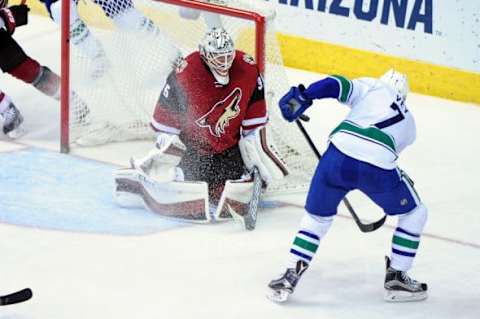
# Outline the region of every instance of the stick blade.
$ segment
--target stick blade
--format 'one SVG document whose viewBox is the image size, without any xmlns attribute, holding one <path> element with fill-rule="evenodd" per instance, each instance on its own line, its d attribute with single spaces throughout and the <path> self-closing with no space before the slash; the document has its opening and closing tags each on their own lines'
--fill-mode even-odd
<svg viewBox="0 0 480 319">
<path fill-rule="evenodd" d="M 18 303 L 26 301 L 32 298 L 33 294 L 31 289 L 30 288 L 26 288 L 24 289 L 7 295 L 1 296 L 0 297 L 0 305 L 9 305 Z"/>
<path fill-rule="evenodd" d="M 387 216 L 388 215 L 384 215 L 382 218 L 374 222 L 369 224 L 365 224 L 357 223 L 357 224 L 362 232 L 372 232 L 382 227 L 386 220 Z"/>
</svg>

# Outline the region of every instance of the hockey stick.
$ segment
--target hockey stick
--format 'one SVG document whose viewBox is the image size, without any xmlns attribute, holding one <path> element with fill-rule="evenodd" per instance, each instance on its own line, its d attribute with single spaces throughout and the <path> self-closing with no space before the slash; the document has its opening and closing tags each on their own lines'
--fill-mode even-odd
<svg viewBox="0 0 480 319">
<path fill-rule="evenodd" d="M 256 225 L 258 208 L 258 205 L 260 201 L 260 197 L 262 188 L 262 180 L 258 168 L 254 166 L 253 173 L 253 190 L 252 197 L 250 201 L 248 211 L 244 218 L 244 225 L 247 230 L 254 230 Z"/>
<path fill-rule="evenodd" d="M 22 302 L 29 300 L 32 296 L 32 291 L 29 287 L 24 289 L 7 295 L 1 296 L 0 297 L 0 306 L 14 304 Z"/>
<path fill-rule="evenodd" d="M 249 178 L 247 179 L 242 178 L 237 180 L 226 180 L 224 188 L 220 200 L 218 201 L 216 210 L 214 214 L 214 220 L 219 221 L 227 220 L 232 218 L 239 221 L 246 230 L 255 230 L 258 210 L 262 192 L 262 184 L 263 182 L 258 168 L 255 165 L 249 173 Z"/>
<path fill-rule="evenodd" d="M 352 206 L 346 197 L 343 200 L 343 202 L 352 216 L 355 222 L 359 228 L 362 232 L 373 232 L 379 228 L 385 223 L 387 215 L 385 215 L 379 220 L 369 224 L 362 223 L 360 219 L 354 210 Z M 308 133 L 299 119 L 295 121 L 310 147 L 320 161 L 322 156 L 314 144 Z M 306 122 L 309 121 L 309 117 L 305 115 L 300 115 L 300 119 Z"/>
</svg>

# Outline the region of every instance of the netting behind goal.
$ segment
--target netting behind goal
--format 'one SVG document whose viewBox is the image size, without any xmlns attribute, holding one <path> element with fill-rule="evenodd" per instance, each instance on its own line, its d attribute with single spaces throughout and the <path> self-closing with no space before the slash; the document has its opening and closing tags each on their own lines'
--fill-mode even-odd
<svg viewBox="0 0 480 319">
<path fill-rule="evenodd" d="M 133 3 L 128 0 L 97 0 L 97 4 L 80 2 L 78 6 L 79 13 L 97 40 L 89 45 L 75 43 L 75 29 L 71 34 L 70 57 L 70 87 L 89 107 L 87 122 L 81 103 L 71 98 L 64 103 L 69 105 L 69 125 L 65 111 L 62 117 L 62 134 L 63 148 L 87 146 L 138 139 L 154 139 L 154 134 L 149 125 L 155 105 L 178 50 L 185 56 L 198 49 L 198 44 L 207 29 L 207 12 L 213 12 L 219 16 L 225 29 L 231 34 L 237 49 L 247 52 L 256 58 L 265 78 L 266 96 L 270 121 L 268 126 L 269 136 L 292 173 L 284 180 L 268 188 L 274 193 L 306 189 L 316 163 L 315 158 L 298 129 L 282 119 L 277 106 L 278 99 L 289 87 L 274 29 L 274 11 L 268 4 L 257 1 L 229 1 L 228 6 L 187 0 L 133 1 L 136 8 L 153 22 L 154 26 L 146 22 L 131 27 L 123 21 L 121 13 Z M 204 9 L 198 19 L 184 19 L 179 12 L 186 8 Z M 76 32 L 85 32 L 80 26 Z"/>
</svg>

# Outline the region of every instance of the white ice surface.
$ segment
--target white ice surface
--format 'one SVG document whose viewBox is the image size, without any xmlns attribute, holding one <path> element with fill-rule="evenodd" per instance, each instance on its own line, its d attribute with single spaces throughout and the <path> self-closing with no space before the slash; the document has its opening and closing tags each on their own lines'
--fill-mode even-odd
<svg viewBox="0 0 480 319">
<path fill-rule="evenodd" d="M 431 212 L 412 275 L 429 284 L 430 296 L 424 303 L 389 304 L 382 301 L 384 271 L 383 256 L 389 252 L 394 219 L 390 219 L 387 226 L 372 234 L 361 234 L 343 208 L 328 235 L 323 241 L 315 259 L 289 303 L 281 306 L 273 304 L 264 297 L 268 281 L 283 271 L 289 248 L 301 217 L 303 195 L 292 199 L 299 205 L 267 210 L 261 214 L 256 231 L 246 232 L 234 223 L 156 229 L 142 235 L 116 235 L 97 229 L 91 233 L 71 232 L 78 220 L 68 218 L 63 231 L 38 223 L 36 228 L 11 225 L 12 216 L 3 215 L 0 227 L 0 295 L 29 285 L 34 291 L 33 299 L 23 304 L 0 308 L 0 319 L 63 319 L 250 318 L 299 319 L 321 318 L 330 319 L 441 318 L 471 319 L 480 318 L 480 251 L 478 205 L 480 170 L 478 165 L 480 126 L 480 110 L 478 106 L 413 94 L 408 99 L 409 108 L 417 118 L 418 141 L 403 153 L 400 164 L 416 182 L 417 190 Z M 18 159 L 23 149 L 29 157 L 39 149 L 58 151 L 58 105 L 6 74 L 0 78 L 0 87 L 12 97 L 25 116 L 27 135 L 13 143 L 0 136 L 0 157 Z M 59 71 L 56 26 L 48 20 L 32 16 L 29 26 L 18 29 L 15 35 L 28 54 Z M 47 152 L 49 161 L 38 169 L 34 160 L 23 159 L 10 165 L 3 159 L 0 174 L 0 197 L 6 199 L 16 175 L 32 180 L 18 182 L 26 187 L 57 174 L 66 163 Z M 328 133 L 346 113 L 347 109 L 331 100 L 315 104 L 308 113 L 313 119 L 307 128 L 323 151 Z M 97 159 L 105 163 L 125 164 L 130 156 L 148 151 L 149 143 L 130 143 L 74 151 L 75 154 Z M 38 200 L 22 202 L 26 212 L 44 209 L 44 221 L 58 226 L 56 215 L 63 207 L 48 206 L 61 196 L 65 207 L 80 199 L 73 194 L 70 202 L 60 186 L 44 190 L 45 204 Z M 373 219 L 380 216 L 379 210 L 358 193 L 349 196 L 360 215 Z M 290 82 L 308 84 L 321 76 L 289 69 Z M 155 226 L 163 223 L 138 210 L 145 228 L 150 218 Z M 0 214 L 13 208 L 5 200 L 0 203 Z M 104 217 L 117 218 L 113 210 L 97 212 Z M 125 231 L 140 224 L 125 223 L 117 227 Z M 82 216 L 81 221 L 92 223 L 88 216 Z"/>
</svg>

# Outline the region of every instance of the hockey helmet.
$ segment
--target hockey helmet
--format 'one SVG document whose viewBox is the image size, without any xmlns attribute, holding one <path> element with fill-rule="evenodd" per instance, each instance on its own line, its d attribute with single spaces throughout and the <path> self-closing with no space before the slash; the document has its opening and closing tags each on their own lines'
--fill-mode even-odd
<svg viewBox="0 0 480 319">
<path fill-rule="evenodd" d="M 406 75 L 397 71 L 393 69 L 389 69 L 385 74 L 380 77 L 380 80 L 386 84 L 399 96 L 405 101 L 407 96 L 409 92 L 408 80 Z"/>
<path fill-rule="evenodd" d="M 202 58 L 209 67 L 217 82 L 223 85 L 229 84 L 229 70 L 233 63 L 235 56 L 235 47 L 232 39 L 225 29 L 215 27 L 208 30 L 199 44 L 199 51 Z"/>
</svg>

